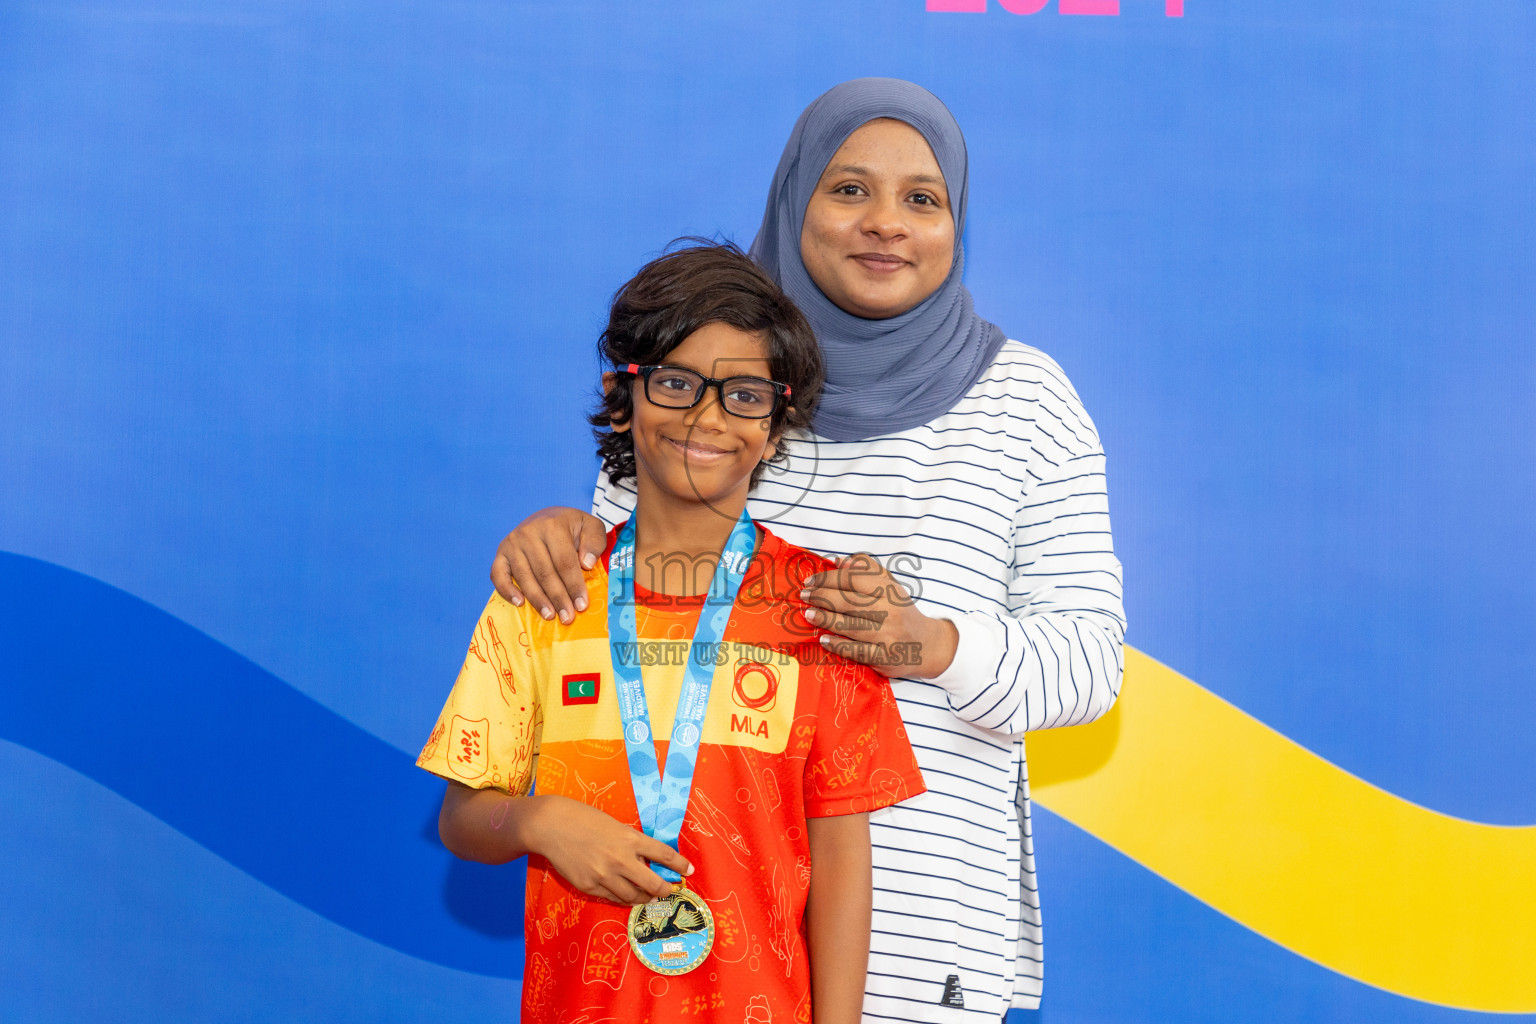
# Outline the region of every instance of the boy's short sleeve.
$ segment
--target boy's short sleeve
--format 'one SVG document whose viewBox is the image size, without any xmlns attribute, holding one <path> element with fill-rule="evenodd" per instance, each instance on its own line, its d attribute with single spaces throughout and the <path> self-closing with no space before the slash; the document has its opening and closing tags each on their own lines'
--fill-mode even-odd
<svg viewBox="0 0 1536 1024">
<path fill-rule="evenodd" d="M 530 791 L 542 719 L 533 681 L 532 656 L 520 611 L 494 593 L 477 623 L 464 663 L 434 728 L 417 761 L 417 765 L 444 778 L 476 789 L 493 788 L 518 796 Z"/>
<path fill-rule="evenodd" d="M 814 669 L 822 684 L 822 706 L 806 764 L 804 796 L 806 817 L 823 817 L 866 812 L 900 802 L 926 790 L 888 681 L 870 668 L 818 651 L 821 658 Z"/>
</svg>

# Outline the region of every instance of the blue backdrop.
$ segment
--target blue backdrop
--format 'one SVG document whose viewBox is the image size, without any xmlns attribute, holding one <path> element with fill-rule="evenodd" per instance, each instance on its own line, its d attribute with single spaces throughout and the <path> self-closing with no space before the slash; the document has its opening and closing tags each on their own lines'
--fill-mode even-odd
<svg viewBox="0 0 1536 1024">
<path fill-rule="evenodd" d="M 100 4 L 0 2 L 0 552 L 0 935 L 0 1018 L 29 1021 L 414 1021 L 475 1014 L 514 1019 L 521 966 L 519 872 L 456 864 L 434 837 L 440 785 L 410 766 L 457 669 L 498 537 L 534 507 L 586 503 L 596 471 L 582 417 L 596 379 L 593 343 L 611 291 L 675 235 L 719 233 L 749 243 L 779 149 L 801 107 L 834 82 L 868 73 L 913 78 L 945 99 L 967 131 L 973 171 L 967 277 L 982 313 L 1062 362 L 1097 420 L 1109 454 L 1117 547 L 1126 568 L 1130 642 L 1347 770 L 1422 806 L 1496 825 L 1536 823 L 1536 706 L 1529 663 L 1536 549 L 1527 538 L 1536 484 L 1536 6 L 1529 1 L 1121 0 L 1117 13 L 1083 17 L 1020 0 L 965 14 L 912 0 L 402 2 L 398 0 L 132 0 Z M 1437 1021 L 1481 1016 L 1378 992 L 1270 944 L 1042 809 L 1036 827 L 1048 941 L 1044 1020 L 1064 1022 Z"/>
</svg>

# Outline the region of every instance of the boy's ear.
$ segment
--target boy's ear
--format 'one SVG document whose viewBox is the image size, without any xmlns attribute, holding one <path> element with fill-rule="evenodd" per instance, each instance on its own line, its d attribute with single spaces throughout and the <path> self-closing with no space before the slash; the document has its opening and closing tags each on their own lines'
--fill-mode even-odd
<svg viewBox="0 0 1536 1024">
<path fill-rule="evenodd" d="M 618 374 L 614 372 L 604 372 L 602 376 L 602 384 L 605 395 L 611 394 L 618 381 Z M 623 423 L 613 422 L 610 417 L 610 430 L 620 433 L 626 432 L 631 428 L 632 420 L 627 418 Z"/>
<path fill-rule="evenodd" d="M 766 462 L 777 455 L 779 445 L 783 438 L 784 430 L 781 426 L 779 430 L 771 432 L 763 455 L 760 461 Z M 791 406 L 787 409 L 788 414 L 782 422 L 787 422 L 793 415 L 795 407 Z M 764 420 L 765 429 L 772 429 L 770 425 L 773 420 Z"/>
</svg>

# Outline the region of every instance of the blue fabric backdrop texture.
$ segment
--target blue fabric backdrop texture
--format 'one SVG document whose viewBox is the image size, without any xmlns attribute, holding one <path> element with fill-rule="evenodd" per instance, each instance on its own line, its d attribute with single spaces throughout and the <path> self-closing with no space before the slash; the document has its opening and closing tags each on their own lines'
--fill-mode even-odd
<svg viewBox="0 0 1536 1024">
<path fill-rule="evenodd" d="M 1536 413 L 1536 6 L 1526 0 L 1186 0 L 853 0 L 407 3 L 396 0 L 130 0 L 109 4 L 0 3 L 0 627 L 0 1020 L 76 1022 L 515 1020 L 521 964 L 520 871 L 457 864 L 434 837 L 439 784 L 410 766 L 464 652 L 495 541 L 532 508 L 586 502 L 596 472 L 582 418 L 597 377 L 592 347 L 611 290 L 676 235 L 720 233 L 750 243 L 780 148 L 802 106 L 836 81 L 867 74 L 912 78 L 944 98 L 967 132 L 972 173 L 966 273 L 979 313 L 1063 363 L 1104 434 L 1133 644 L 1342 768 L 1422 806 L 1494 825 L 1536 824 L 1536 711 L 1529 644 L 1536 613 Z M 1353 981 L 1271 944 L 1044 809 L 1035 818 L 1048 943 L 1044 1020 L 1066 1022 L 1449 1021 L 1483 1015 L 1415 1002 Z M 1435 943 L 1436 878 L 1424 879 L 1424 942 Z"/>
</svg>

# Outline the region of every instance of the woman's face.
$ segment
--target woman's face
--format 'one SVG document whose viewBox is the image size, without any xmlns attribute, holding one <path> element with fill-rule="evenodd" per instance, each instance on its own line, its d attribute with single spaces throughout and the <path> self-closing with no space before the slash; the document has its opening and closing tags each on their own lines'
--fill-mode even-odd
<svg viewBox="0 0 1536 1024">
<path fill-rule="evenodd" d="M 807 205 L 800 243 L 803 263 L 818 288 L 842 310 L 867 319 L 885 319 L 908 311 L 932 294 L 948 276 L 954 254 L 954 219 L 943 175 L 928 143 L 918 131 L 902 121 L 881 118 L 866 123 L 851 134 L 829 161 Z"/>
</svg>

